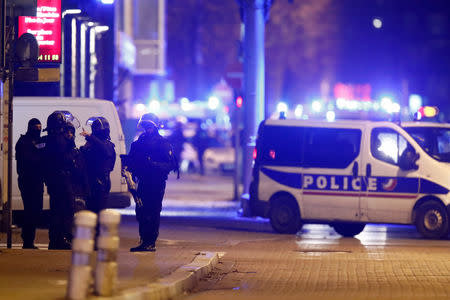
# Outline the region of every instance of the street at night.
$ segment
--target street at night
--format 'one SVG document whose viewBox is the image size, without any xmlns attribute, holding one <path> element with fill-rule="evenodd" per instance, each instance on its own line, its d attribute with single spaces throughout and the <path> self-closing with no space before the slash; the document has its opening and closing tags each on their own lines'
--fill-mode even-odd
<svg viewBox="0 0 450 300">
<path fill-rule="evenodd" d="M 219 254 L 219 262 L 211 272 L 200 279 L 194 288 L 179 296 L 185 299 L 400 299 L 447 299 L 450 295 L 450 266 L 449 239 L 439 240 L 424 240 L 413 226 L 377 224 L 367 226 L 363 232 L 354 238 L 343 238 L 327 225 L 313 224 L 307 225 L 296 235 L 281 235 L 274 232 L 267 220 L 237 217 L 228 187 L 233 185 L 230 177 L 208 176 L 217 188 L 212 194 L 209 185 L 190 185 L 192 180 L 203 180 L 197 175 L 184 175 L 179 181 L 172 177 L 168 180 L 167 201 L 163 214 L 156 253 L 131 253 L 127 250 L 138 241 L 137 224 L 133 215 L 123 214 L 120 227 L 119 274 L 116 298 L 121 299 L 147 285 L 167 276 L 181 266 L 189 264 L 198 253 L 210 252 Z M 40 229 L 37 245 L 43 249 L 38 252 L 20 249 L 20 237 L 15 229 L 13 250 L 2 249 L 0 257 L 2 268 L 0 284 L 0 293 L 10 299 L 62 299 L 65 294 L 70 263 L 70 251 L 49 251 L 45 249 L 48 241 L 45 229 Z M 203 217 L 193 216 L 192 211 L 203 211 Z M 180 196 L 182 190 L 185 196 Z"/>
<path fill-rule="evenodd" d="M 450 300 L 450 0 L 0 0 L 0 296 L 0 300 L 181 300 Z"/>
</svg>

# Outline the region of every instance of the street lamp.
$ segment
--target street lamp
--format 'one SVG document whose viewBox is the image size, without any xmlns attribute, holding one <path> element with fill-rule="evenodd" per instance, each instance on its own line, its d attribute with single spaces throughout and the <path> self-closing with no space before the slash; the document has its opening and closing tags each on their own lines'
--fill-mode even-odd
<svg viewBox="0 0 450 300">
<path fill-rule="evenodd" d="M 97 72 L 96 67 L 98 61 L 96 51 L 96 41 L 97 35 L 100 35 L 105 32 L 109 30 L 109 26 L 91 24 L 93 25 L 89 30 L 89 58 L 90 56 L 89 63 L 89 98 L 95 98 L 95 77 Z"/>
<path fill-rule="evenodd" d="M 65 20 L 65 16 L 68 15 L 72 15 L 79 14 L 81 13 L 81 9 L 68 9 L 62 12 L 62 20 L 61 41 L 61 56 L 60 77 L 60 96 L 65 96 Z"/>
<path fill-rule="evenodd" d="M 85 96 L 86 98 L 86 77 L 85 79 L 86 73 L 86 33 L 89 27 L 91 27 L 95 25 L 93 22 L 89 21 L 90 22 L 82 22 L 80 26 L 80 97 L 84 98 Z"/>
</svg>

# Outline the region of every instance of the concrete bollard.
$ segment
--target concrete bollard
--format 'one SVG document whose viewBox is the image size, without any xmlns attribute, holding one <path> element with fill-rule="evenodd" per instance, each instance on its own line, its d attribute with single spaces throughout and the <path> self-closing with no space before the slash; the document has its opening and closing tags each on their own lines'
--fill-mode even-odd
<svg viewBox="0 0 450 300">
<path fill-rule="evenodd" d="M 67 291 L 67 299 L 74 300 L 79 300 L 86 299 L 91 281 L 91 274 L 90 256 L 93 251 L 94 245 L 94 240 L 93 242 L 95 228 L 97 223 L 97 216 L 95 213 L 84 210 L 75 214 L 74 221 L 75 227 L 74 234 L 74 238 L 72 242 L 72 259 Z"/>
<path fill-rule="evenodd" d="M 115 289 L 115 285 L 117 280 L 117 271 L 118 267 L 117 262 L 117 254 L 119 246 L 118 227 L 120 220 L 120 213 L 109 209 L 105 209 L 100 212 L 99 220 L 100 224 L 100 230 L 97 242 L 98 251 L 97 256 L 97 260 L 95 274 L 95 293 L 100 296 L 112 296 Z"/>
</svg>

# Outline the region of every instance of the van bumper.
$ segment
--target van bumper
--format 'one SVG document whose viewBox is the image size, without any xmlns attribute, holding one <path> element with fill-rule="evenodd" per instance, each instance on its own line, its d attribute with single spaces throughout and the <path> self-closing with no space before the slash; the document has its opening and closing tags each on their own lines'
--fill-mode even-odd
<svg viewBox="0 0 450 300">
<path fill-rule="evenodd" d="M 247 206 L 250 212 L 249 214 L 252 216 L 259 216 L 265 218 L 267 218 L 269 214 L 270 205 L 268 201 L 263 201 L 259 200 L 258 193 L 258 181 L 256 180 L 252 180 L 250 184 L 250 193 L 249 198 L 245 199 L 247 200 Z"/>
<path fill-rule="evenodd" d="M 266 218 L 269 216 L 269 212 L 270 206 L 268 201 L 262 201 L 256 200 L 258 201 L 249 201 L 251 211 L 253 216 L 259 216 L 265 218 Z"/>
<path fill-rule="evenodd" d="M 109 195 L 108 199 L 108 203 L 107 207 L 112 208 L 124 208 L 129 207 L 131 203 L 130 194 L 127 192 L 111 192 Z"/>
</svg>

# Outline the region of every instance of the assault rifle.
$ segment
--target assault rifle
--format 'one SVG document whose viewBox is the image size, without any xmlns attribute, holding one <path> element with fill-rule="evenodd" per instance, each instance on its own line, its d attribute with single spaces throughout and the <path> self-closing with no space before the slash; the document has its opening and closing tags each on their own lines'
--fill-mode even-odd
<svg viewBox="0 0 450 300">
<path fill-rule="evenodd" d="M 138 196 L 137 191 L 136 183 L 134 181 L 131 173 L 129 170 L 129 160 L 128 155 L 121 154 L 123 155 L 120 155 L 122 166 L 121 173 L 122 177 L 124 177 L 127 183 L 128 189 L 129 191 L 132 195 L 136 205 L 139 208 L 143 206 L 142 199 Z"/>
</svg>

